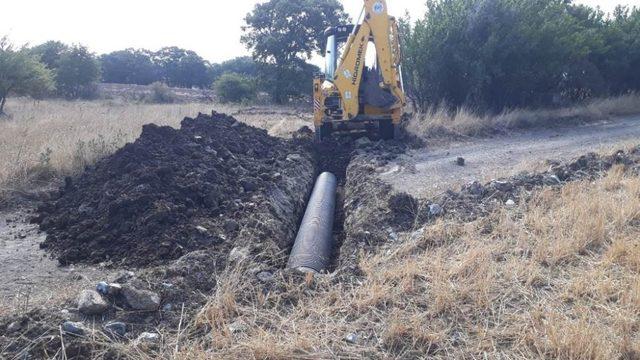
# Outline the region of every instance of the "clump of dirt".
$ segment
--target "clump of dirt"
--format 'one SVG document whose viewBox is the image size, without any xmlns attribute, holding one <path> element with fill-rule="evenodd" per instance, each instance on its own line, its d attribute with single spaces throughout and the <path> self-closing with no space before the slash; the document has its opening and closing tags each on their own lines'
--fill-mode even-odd
<svg viewBox="0 0 640 360">
<path fill-rule="evenodd" d="M 179 130 L 147 124 L 138 139 L 85 171 L 81 176 L 67 179 L 56 200 L 45 203 L 38 209 L 39 215 L 35 220 L 48 235 L 42 246 L 55 254 L 61 264 L 106 262 L 115 266 L 144 266 L 162 264 L 194 251 L 215 248 L 226 255 L 244 229 L 262 228 L 264 235 L 274 240 L 280 251 L 289 246 L 294 236 L 285 236 L 296 229 L 280 229 L 271 221 L 263 222 L 261 214 L 281 220 L 295 228 L 297 219 L 283 220 L 288 216 L 295 216 L 295 209 L 303 206 L 306 189 L 312 181 L 314 167 L 308 141 L 298 139 L 290 141 L 269 136 L 266 131 L 245 125 L 231 117 L 213 112 L 212 116 L 202 115 L 184 119 Z"/>
</svg>

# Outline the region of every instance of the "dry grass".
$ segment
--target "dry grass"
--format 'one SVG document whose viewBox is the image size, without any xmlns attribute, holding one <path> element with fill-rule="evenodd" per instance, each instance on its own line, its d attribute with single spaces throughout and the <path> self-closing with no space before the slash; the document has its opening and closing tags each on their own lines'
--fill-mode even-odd
<svg viewBox="0 0 640 360">
<path fill-rule="evenodd" d="M 52 176 L 72 174 L 138 137 L 143 125 L 149 123 L 177 127 L 185 116 L 195 116 L 199 112 L 210 113 L 213 108 L 217 111 L 231 114 L 241 112 L 235 117 L 252 125 L 267 129 L 274 135 L 282 136 L 307 124 L 305 114 L 300 115 L 288 109 L 268 108 L 260 108 L 245 111 L 237 106 L 228 105 L 196 103 L 186 104 L 141 104 L 112 101 L 71 102 L 54 100 L 36 102 L 26 99 L 9 99 L 7 108 L 10 118 L 0 118 L 0 198 L 6 192 L 27 190 L 42 183 L 49 183 Z"/>
<path fill-rule="evenodd" d="M 407 129 L 418 137 L 429 138 L 447 136 L 481 136 L 505 130 L 538 127 L 554 126 L 566 124 L 604 120 L 612 117 L 633 115 L 640 114 L 640 94 L 630 94 L 614 98 L 598 99 L 587 104 L 558 109 L 525 110 L 521 109 L 507 110 L 496 116 L 479 116 L 471 109 L 463 107 L 454 112 L 449 111 L 445 106 L 440 106 L 430 109 L 423 114 L 415 115 Z"/>
<path fill-rule="evenodd" d="M 405 240 L 374 255 L 364 256 L 359 260 L 365 275 L 357 282 L 336 281 L 340 273 L 306 280 L 282 279 L 282 286 L 267 293 L 250 285 L 243 271 L 231 271 L 220 275 L 219 287 L 196 320 L 196 325 L 210 329 L 207 336 L 195 342 L 184 342 L 177 353 L 172 350 L 161 356 L 179 358 L 315 359 L 320 358 L 463 358 L 638 359 L 640 352 L 640 178 L 626 176 L 621 168 L 615 168 L 601 181 L 572 183 L 561 190 L 542 190 L 533 200 L 514 209 L 502 211 L 469 224 L 441 221 L 426 228 L 422 237 Z M 247 327 L 235 333 L 229 330 L 229 324 L 243 322 Z M 356 334 L 356 344 L 345 342 L 347 334 Z"/>
</svg>

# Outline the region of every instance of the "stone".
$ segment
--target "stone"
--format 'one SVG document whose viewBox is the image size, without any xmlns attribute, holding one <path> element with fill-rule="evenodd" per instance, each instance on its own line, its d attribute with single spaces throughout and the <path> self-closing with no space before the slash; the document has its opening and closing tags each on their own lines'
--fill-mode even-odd
<svg viewBox="0 0 640 360">
<path fill-rule="evenodd" d="M 83 336 L 89 333 L 89 329 L 86 328 L 83 323 L 77 322 L 75 322 L 67 321 L 62 324 L 62 331 L 66 334 L 74 335 L 79 336 Z"/>
<path fill-rule="evenodd" d="M 414 241 L 419 239 L 423 237 L 425 229 L 423 228 L 422 228 L 415 231 L 410 235 L 410 239 Z"/>
<path fill-rule="evenodd" d="M 442 215 L 444 213 L 444 209 L 438 204 L 434 203 L 434 204 L 429 205 L 429 214 L 434 217 Z"/>
<path fill-rule="evenodd" d="M 234 220 L 229 219 L 225 221 L 224 226 L 225 231 L 229 233 L 237 231 L 239 228 L 239 224 Z"/>
<path fill-rule="evenodd" d="M 228 258 L 230 262 L 234 263 L 235 262 L 240 262 L 248 258 L 249 254 L 249 250 L 245 248 L 242 248 L 234 247 L 231 251 Z"/>
<path fill-rule="evenodd" d="M 229 331 L 232 333 L 236 333 L 245 332 L 248 328 L 248 327 L 245 322 L 241 320 L 237 320 L 228 326 Z"/>
<path fill-rule="evenodd" d="M 99 283 L 98 283 L 96 287 L 96 291 L 102 295 L 105 296 L 116 296 L 121 292 L 122 288 L 123 287 L 119 284 L 115 283 L 108 283 L 103 281 Z"/>
<path fill-rule="evenodd" d="M 147 332 L 142 332 L 134 342 L 134 345 L 146 344 L 150 344 L 159 342 L 161 336 L 157 333 Z"/>
<path fill-rule="evenodd" d="M 209 233 L 208 229 L 206 227 L 200 226 L 196 226 L 196 230 L 202 234 L 205 235 Z"/>
<path fill-rule="evenodd" d="M 482 185 L 478 181 L 474 181 L 465 186 L 465 190 L 472 195 L 479 196 L 484 192 L 484 189 Z"/>
<path fill-rule="evenodd" d="M 104 325 L 103 328 L 106 333 L 124 337 L 127 331 L 127 327 L 125 323 L 116 321 L 112 321 Z"/>
<path fill-rule="evenodd" d="M 510 208 L 515 207 L 516 204 L 514 200 L 512 199 L 510 199 L 506 201 L 506 206 Z"/>
<path fill-rule="evenodd" d="M 21 330 L 22 330 L 23 326 L 22 322 L 17 321 L 13 321 L 15 322 L 10 323 L 6 330 L 7 333 L 10 334 L 17 332 Z"/>
<path fill-rule="evenodd" d="M 275 277 L 273 273 L 269 271 L 261 271 L 257 273 L 256 276 L 259 280 L 265 283 L 271 282 L 273 281 Z"/>
<path fill-rule="evenodd" d="M 357 334 L 352 333 L 345 335 L 345 341 L 350 344 L 355 344 L 358 342 L 358 338 Z"/>
<path fill-rule="evenodd" d="M 240 184 L 246 193 L 247 192 L 252 192 L 257 190 L 259 186 L 258 181 L 258 180 L 252 177 L 248 177 L 240 180 Z"/>
<path fill-rule="evenodd" d="M 302 160 L 302 156 L 299 154 L 291 154 L 286 157 L 286 160 L 292 162 L 296 161 L 300 161 Z"/>
<path fill-rule="evenodd" d="M 78 299 L 78 309 L 82 314 L 87 315 L 99 315 L 104 313 L 109 309 L 109 305 L 102 297 L 97 291 L 91 290 L 84 290 L 80 295 Z"/>
<path fill-rule="evenodd" d="M 124 286 L 122 289 L 122 294 L 126 302 L 131 308 L 135 310 L 146 311 L 155 311 L 159 309 L 161 301 L 160 297 L 158 294 L 151 291 L 138 289 L 131 286 Z"/>
<path fill-rule="evenodd" d="M 462 157 L 458 157 L 456 160 L 456 164 L 459 166 L 465 166 L 465 162 L 466 162 L 464 158 Z"/>
</svg>

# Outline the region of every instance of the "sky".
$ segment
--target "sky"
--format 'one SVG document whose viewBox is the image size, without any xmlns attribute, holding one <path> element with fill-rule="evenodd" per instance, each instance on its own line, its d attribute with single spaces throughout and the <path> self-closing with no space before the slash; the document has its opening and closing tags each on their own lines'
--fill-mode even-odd
<svg viewBox="0 0 640 360">
<path fill-rule="evenodd" d="M 132 47 L 153 50 L 166 46 L 177 46 L 195 51 L 209 61 L 219 62 L 249 53 L 240 42 L 241 28 L 244 17 L 258 1 L 254 0 L 110 0 L 106 1 L 88 0 L 0 0 L 3 4 L 0 8 L 0 36 L 8 35 L 11 41 L 20 45 L 27 44 L 36 45 L 49 40 L 58 40 L 66 43 L 81 44 L 100 54 Z M 414 17 L 423 16 L 425 0 L 388 0 L 389 13 L 400 17 L 407 11 Z M 609 12 L 618 4 L 640 6 L 640 0 L 577 0 L 576 2 L 600 7 Z M 340 0 L 353 19 L 357 17 L 362 7 L 362 0 Z"/>
</svg>

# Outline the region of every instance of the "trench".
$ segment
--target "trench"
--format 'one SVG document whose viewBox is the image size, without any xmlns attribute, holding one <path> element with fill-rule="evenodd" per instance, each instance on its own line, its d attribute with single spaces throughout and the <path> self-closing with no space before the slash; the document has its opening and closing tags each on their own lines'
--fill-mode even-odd
<svg viewBox="0 0 640 360">
<path fill-rule="evenodd" d="M 327 172 L 335 175 L 335 205 L 333 213 L 333 225 L 331 231 L 331 249 L 325 270 L 330 272 L 336 269 L 340 253 L 340 249 L 345 239 L 344 225 L 345 221 L 345 189 L 347 168 L 352 158 L 354 147 L 353 142 L 348 139 L 332 139 L 324 143 L 315 145 L 314 151 L 316 163 L 315 185 L 319 190 L 327 179 L 322 174 Z M 327 220 L 321 217 L 327 215 L 323 213 L 305 224 L 305 220 L 300 219 L 297 239 L 305 236 L 301 233 L 310 230 L 305 227 L 310 223 L 314 224 L 314 229 L 327 226 Z M 312 234 L 313 241 L 307 240 L 308 249 L 321 250 L 326 248 L 322 243 L 326 242 L 326 237 Z M 314 194 L 310 194 L 306 204 L 305 215 L 317 210 L 318 204 L 313 198 Z M 290 259 L 297 258 L 298 250 L 295 244 Z M 305 250 L 303 257 L 308 258 L 309 251 Z M 328 181 L 333 185 L 332 179 Z M 312 262 L 316 260 L 306 260 Z"/>
</svg>

